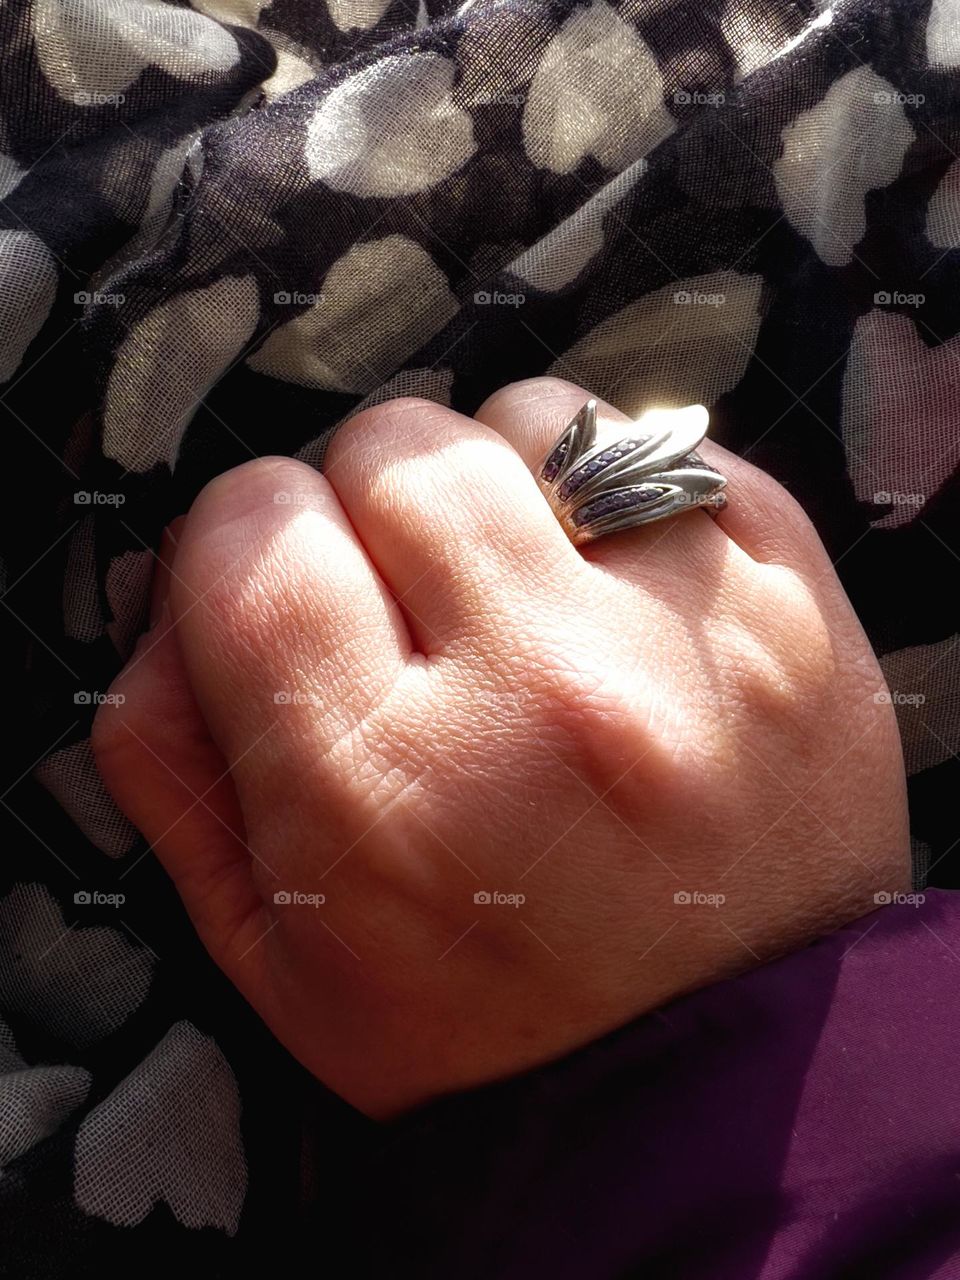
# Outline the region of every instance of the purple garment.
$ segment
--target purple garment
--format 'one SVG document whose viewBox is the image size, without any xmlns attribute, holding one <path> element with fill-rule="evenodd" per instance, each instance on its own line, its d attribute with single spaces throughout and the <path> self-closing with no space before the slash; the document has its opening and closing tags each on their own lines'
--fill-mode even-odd
<svg viewBox="0 0 960 1280">
<path fill-rule="evenodd" d="M 960 1262 L 960 893 L 929 891 L 923 904 L 888 906 L 787 958 L 681 999 L 546 1069 L 431 1105 L 391 1127 L 386 1142 L 360 1169 L 366 1230 L 352 1238 L 363 1259 L 357 1274 L 493 1280 L 596 1280 L 634 1276 L 649 1280 L 824 1280 L 863 1276 L 873 1280 L 957 1280 Z"/>
</svg>

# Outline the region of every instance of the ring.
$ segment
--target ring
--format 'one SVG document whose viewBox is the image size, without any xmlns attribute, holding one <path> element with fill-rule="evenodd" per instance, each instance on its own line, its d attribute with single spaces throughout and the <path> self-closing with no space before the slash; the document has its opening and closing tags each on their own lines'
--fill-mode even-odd
<svg viewBox="0 0 960 1280">
<path fill-rule="evenodd" d="M 669 517 L 681 511 L 704 507 L 714 515 L 726 505 L 726 479 L 694 452 L 706 434 L 709 417 L 704 406 L 694 405 L 679 409 L 653 409 L 642 415 L 629 435 L 611 444 L 596 444 L 596 399 L 586 403 L 544 456 L 537 474 L 540 487 L 563 528 L 574 544 L 581 544 L 607 534 Z"/>
</svg>

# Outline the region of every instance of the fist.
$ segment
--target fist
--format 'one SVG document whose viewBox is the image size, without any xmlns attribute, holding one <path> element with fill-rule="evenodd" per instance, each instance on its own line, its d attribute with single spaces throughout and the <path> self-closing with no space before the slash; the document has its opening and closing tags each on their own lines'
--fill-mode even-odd
<svg viewBox="0 0 960 1280">
<path fill-rule="evenodd" d="M 709 442 L 699 452 L 728 477 L 729 506 L 715 517 L 700 510 L 574 548 L 534 481 L 536 463 L 589 396 L 586 390 L 545 378 L 502 389 L 471 419 L 422 400 L 397 400 L 359 413 L 333 437 L 322 474 L 288 458 L 257 459 L 212 481 L 164 548 L 156 589 L 164 607 L 111 691 L 126 695 L 99 708 L 93 744 L 105 782 L 170 872 L 207 950 L 287 1047 L 319 1078 L 367 1114 L 383 1118 L 435 1096 L 526 1069 L 572 1049 L 683 992 L 768 959 L 873 908 L 875 894 L 909 887 L 905 783 L 895 720 L 879 667 L 814 530 L 796 503 L 768 476 Z M 622 437 L 625 418 L 601 404 L 600 431 Z"/>
</svg>

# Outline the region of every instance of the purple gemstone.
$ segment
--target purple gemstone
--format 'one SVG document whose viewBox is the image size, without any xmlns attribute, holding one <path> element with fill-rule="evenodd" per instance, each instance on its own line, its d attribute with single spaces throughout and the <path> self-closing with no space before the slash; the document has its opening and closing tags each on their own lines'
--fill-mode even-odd
<svg viewBox="0 0 960 1280">
<path fill-rule="evenodd" d="M 598 468 L 599 464 L 591 463 L 586 463 L 575 469 L 562 485 L 560 491 L 561 496 L 565 498 L 578 489 Z"/>
<path fill-rule="evenodd" d="M 560 470 L 569 447 L 569 441 L 562 441 L 548 458 L 541 471 L 541 478 L 548 482 L 554 480 Z"/>
<path fill-rule="evenodd" d="M 587 504 L 576 512 L 574 516 L 574 521 L 578 526 L 608 514 L 612 508 L 614 502 L 609 495 L 595 500 Z"/>
<path fill-rule="evenodd" d="M 576 492 L 587 480 L 591 479 L 611 463 L 619 460 L 646 442 L 650 437 L 640 437 L 625 440 L 578 466 L 569 474 L 560 487 L 559 495 L 562 499 L 566 499 Z M 555 469 L 548 476 L 547 471 L 554 461 L 552 456 L 542 473 L 544 479 L 552 480 L 560 468 L 559 459 Z"/>
<path fill-rule="evenodd" d="M 645 485 L 629 488 L 605 495 L 587 503 L 573 515 L 575 525 L 581 526 L 616 511 L 625 510 L 645 504 L 660 498 L 668 490 L 658 486 Z"/>
<path fill-rule="evenodd" d="M 647 442 L 650 437 L 638 437 L 627 439 L 622 441 L 616 446 L 619 456 L 623 456 L 628 453 L 631 452 Z"/>
</svg>

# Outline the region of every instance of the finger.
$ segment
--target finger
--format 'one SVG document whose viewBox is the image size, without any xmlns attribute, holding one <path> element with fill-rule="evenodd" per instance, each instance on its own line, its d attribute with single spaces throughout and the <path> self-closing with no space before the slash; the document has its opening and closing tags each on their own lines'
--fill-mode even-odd
<svg viewBox="0 0 960 1280">
<path fill-rule="evenodd" d="M 284 766 L 292 744 L 317 756 L 358 731 L 396 684 L 410 654 L 410 638 L 395 603 L 368 558 L 329 483 L 313 469 L 289 458 L 249 462 L 211 481 L 196 500 L 183 527 L 170 587 L 170 602 L 187 671 L 205 720 L 240 784 L 247 777 L 260 790 L 261 807 L 288 803 L 295 783 Z M 262 789 L 274 790 L 268 802 Z"/>
<path fill-rule="evenodd" d="M 584 558 L 627 580 L 663 594 L 672 591 L 709 593 L 719 567 L 740 553 L 706 512 L 693 512 L 682 518 L 661 521 L 605 536 L 580 548 Z M 538 378 L 504 387 L 487 400 L 477 412 L 477 418 L 504 436 L 535 472 L 545 454 L 590 397 L 584 389 L 556 378 Z M 630 419 L 610 405 L 598 401 L 597 418 L 598 438 L 620 439 Z"/>
<path fill-rule="evenodd" d="M 547 506 L 528 468 L 501 436 L 470 419 L 428 402 L 409 399 L 382 404 L 349 420 L 336 434 L 325 455 L 325 473 L 337 492 L 370 555 L 397 596 L 423 649 L 430 653 L 460 639 L 482 644 L 478 637 L 516 630 L 517 617 L 543 607 L 548 577 L 581 565 Z"/>
<path fill-rule="evenodd" d="M 704 460 L 728 478 L 728 503 L 717 516 L 718 525 L 758 562 L 791 568 L 807 581 L 812 581 L 830 565 L 816 529 L 796 499 L 770 474 L 754 466 L 714 441 L 704 440 L 697 450 Z"/>
</svg>

